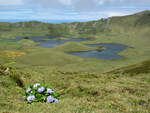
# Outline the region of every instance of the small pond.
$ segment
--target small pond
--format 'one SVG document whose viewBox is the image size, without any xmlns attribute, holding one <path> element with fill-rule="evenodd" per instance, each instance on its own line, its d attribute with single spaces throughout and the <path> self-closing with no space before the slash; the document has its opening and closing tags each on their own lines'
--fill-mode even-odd
<svg viewBox="0 0 150 113">
<path fill-rule="evenodd" d="M 37 37 L 29 37 L 29 40 L 31 40 L 37 43 L 39 43 L 38 47 L 39 45 L 41 47 L 52 48 L 58 46 L 67 42 L 73 42 L 71 41 L 75 42 L 79 42 L 88 40 L 90 39 L 78 38 L 74 38 L 63 40 L 60 39 L 56 37 L 46 36 L 41 36 Z M 18 37 L 16 40 L 18 41 L 23 39 Z"/>
<path fill-rule="evenodd" d="M 78 56 L 88 58 L 94 58 L 108 60 L 116 60 L 124 58 L 124 56 L 117 55 L 120 54 L 118 53 L 130 47 L 127 46 L 122 44 L 116 43 L 100 43 L 98 44 L 88 44 L 85 46 L 94 47 L 104 47 L 105 49 L 101 51 L 95 50 L 83 52 L 79 52 L 67 53 L 75 56 Z M 64 40 L 60 40 L 56 37 L 44 36 L 46 37 L 30 37 L 29 39 L 34 41 L 35 42 L 40 44 L 38 46 L 42 47 L 51 48 L 58 46 L 67 42 L 72 42 L 72 41 L 76 42 L 80 42 L 88 40 L 88 39 L 75 38 Z M 23 38 L 17 38 L 16 40 L 18 41 L 22 39 Z"/>
</svg>

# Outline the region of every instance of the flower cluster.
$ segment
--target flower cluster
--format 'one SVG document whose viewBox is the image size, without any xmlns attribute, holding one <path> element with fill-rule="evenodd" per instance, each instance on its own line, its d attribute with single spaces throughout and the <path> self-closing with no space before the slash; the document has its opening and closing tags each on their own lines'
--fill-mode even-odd
<svg viewBox="0 0 150 113">
<path fill-rule="evenodd" d="M 59 94 L 55 92 L 54 92 L 52 88 L 47 86 L 43 84 L 41 84 L 37 83 L 27 88 L 25 94 L 25 98 L 28 103 L 37 102 L 44 102 L 53 103 L 57 103 L 60 101 L 58 100 Z"/>
</svg>

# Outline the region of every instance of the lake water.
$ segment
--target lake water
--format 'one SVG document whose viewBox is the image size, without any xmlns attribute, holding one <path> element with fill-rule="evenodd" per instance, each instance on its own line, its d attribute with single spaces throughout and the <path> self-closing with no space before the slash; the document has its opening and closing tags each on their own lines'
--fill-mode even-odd
<svg viewBox="0 0 150 113">
<path fill-rule="evenodd" d="M 43 41 L 45 40 L 41 41 L 42 40 L 38 41 L 40 40 L 34 41 L 41 44 L 38 46 L 42 47 L 51 48 L 58 46 L 67 42 L 79 42 L 87 40 L 85 39 L 76 39 L 64 40 L 50 39 L 49 40 L 45 41 L 47 40 Z"/>
<path fill-rule="evenodd" d="M 90 44 L 86 46 L 95 47 L 101 46 L 106 48 L 105 50 L 101 51 L 94 50 L 85 52 L 77 52 L 71 53 L 72 55 L 79 56 L 87 58 L 94 58 L 108 60 L 115 60 L 124 58 L 124 56 L 117 55 L 120 54 L 118 53 L 128 48 L 128 46 L 116 43 L 102 43 L 98 44 Z"/>
<path fill-rule="evenodd" d="M 115 60 L 122 59 L 125 57 L 123 56 L 118 55 L 120 52 L 130 47 L 127 46 L 122 44 L 114 43 L 101 43 L 97 44 L 88 44 L 85 46 L 94 47 L 103 47 L 107 48 L 101 51 L 95 50 L 83 52 L 79 52 L 67 53 L 75 56 L 78 56 L 88 58 L 94 58 L 108 60 Z M 72 42 L 72 41 L 76 42 L 80 42 L 88 40 L 89 39 L 74 38 L 66 40 L 60 40 L 55 37 L 46 36 L 44 37 L 30 37 L 29 39 L 34 41 L 35 42 L 40 44 L 38 46 L 42 47 L 51 48 L 58 46 L 67 42 Z M 19 38 L 16 40 L 20 40 Z"/>
<path fill-rule="evenodd" d="M 71 41 L 75 42 L 79 42 L 89 40 L 87 39 L 79 38 L 75 38 L 63 40 L 60 40 L 60 39 L 56 37 L 46 36 L 41 36 L 37 37 L 29 37 L 29 40 L 31 40 L 39 44 L 38 46 L 42 47 L 51 48 L 52 48 L 65 43 L 68 42 L 73 42 Z M 19 37 L 15 39 L 17 40 L 18 41 L 22 40 L 23 39 Z"/>
</svg>

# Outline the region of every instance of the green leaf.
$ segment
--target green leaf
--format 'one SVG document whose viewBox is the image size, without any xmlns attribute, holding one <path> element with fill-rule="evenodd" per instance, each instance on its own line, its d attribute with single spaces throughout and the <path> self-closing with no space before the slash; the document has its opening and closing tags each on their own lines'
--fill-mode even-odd
<svg viewBox="0 0 150 113">
<path fill-rule="evenodd" d="M 58 98 L 60 95 L 58 93 L 55 93 L 51 94 L 54 98 Z"/>
</svg>

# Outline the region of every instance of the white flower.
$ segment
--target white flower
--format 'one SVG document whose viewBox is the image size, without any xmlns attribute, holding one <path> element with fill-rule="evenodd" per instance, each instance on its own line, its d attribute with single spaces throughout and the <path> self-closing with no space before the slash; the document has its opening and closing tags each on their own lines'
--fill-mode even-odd
<svg viewBox="0 0 150 113">
<path fill-rule="evenodd" d="M 26 91 L 26 93 L 28 93 L 32 91 L 31 87 L 30 89 L 29 87 Z"/>
<path fill-rule="evenodd" d="M 27 97 L 27 101 L 31 103 L 31 102 L 35 100 L 35 96 L 33 95 L 31 95 Z"/>
<path fill-rule="evenodd" d="M 35 88 L 41 85 L 38 83 L 37 83 L 33 85 L 33 88 Z"/>
<path fill-rule="evenodd" d="M 48 96 L 47 99 L 48 104 L 49 103 L 54 103 L 52 102 L 59 103 L 59 100 L 51 96 Z"/>
<path fill-rule="evenodd" d="M 54 101 L 55 103 L 59 103 L 60 101 L 59 100 L 55 98 Z"/>
<path fill-rule="evenodd" d="M 52 89 L 48 88 L 47 89 L 47 93 L 50 94 L 54 93 L 54 91 Z"/>
<path fill-rule="evenodd" d="M 36 90 L 40 93 L 41 93 L 45 91 L 45 88 L 43 87 L 41 87 Z"/>
<path fill-rule="evenodd" d="M 47 98 L 47 102 L 50 103 L 54 102 L 55 100 L 55 98 L 51 96 L 48 96 Z"/>
</svg>

